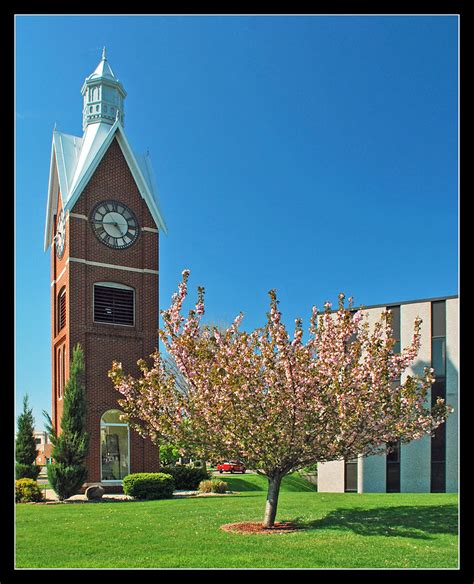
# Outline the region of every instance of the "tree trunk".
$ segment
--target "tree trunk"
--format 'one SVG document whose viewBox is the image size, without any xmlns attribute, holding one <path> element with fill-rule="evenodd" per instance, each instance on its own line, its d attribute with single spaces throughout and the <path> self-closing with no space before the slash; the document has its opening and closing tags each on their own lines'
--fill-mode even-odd
<svg viewBox="0 0 474 584">
<path fill-rule="evenodd" d="M 282 477 L 281 475 L 276 475 L 268 477 L 268 490 L 266 503 L 265 514 L 263 524 L 265 528 L 273 527 L 275 520 L 277 509 L 278 500 L 280 488 Z"/>
</svg>

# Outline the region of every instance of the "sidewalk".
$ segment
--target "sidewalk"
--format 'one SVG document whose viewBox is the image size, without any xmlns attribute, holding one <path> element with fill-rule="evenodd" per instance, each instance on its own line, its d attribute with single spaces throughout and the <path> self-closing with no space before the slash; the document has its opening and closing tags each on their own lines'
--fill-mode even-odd
<svg viewBox="0 0 474 584">
<path fill-rule="evenodd" d="M 71 497 L 64 501 L 66 503 L 94 503 L 99 502 L 130 501 L 134 501 L 138 500 L 130 496 L 122 493 L 114 493 L 112 494 L 104 494 L 101 499 L 95 500 L 88 500 L 85 494 L 78 494 Z M 45 502 L 60 502 L 54 490 L 50 489 L 42 489 Z M 191 497 L 199 494 L 199 491 L 190 491 L 181 490 L 177 491 L 174 491 L 173 496 L 175 498 Z"/>
</svg>

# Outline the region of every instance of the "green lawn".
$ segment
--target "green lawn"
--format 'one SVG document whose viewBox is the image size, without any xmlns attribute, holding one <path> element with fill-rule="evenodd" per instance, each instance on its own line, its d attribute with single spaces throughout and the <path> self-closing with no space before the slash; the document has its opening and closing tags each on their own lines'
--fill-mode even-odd
<svg viewBox="0 0 474 584">
<path fill-rule="evenodd" d="M 238 492 L 251 491 L 262 491 L 267 492 L 268 484 L 266 477 L 256 474 L 251 474 L 247 473 L 241 474 L 232 474 L 222 473 L 212 478 L 219 478 L 229 484 L 229 490 Z M 282 481 L 281 492 L 316 492 L 317 488 L 297 473 L 293 473 L 284 477 Z"/>
<path fill-rule="evenodd" d="M 42 505 L 20 504 L 16 506 L 16 567 L 113 568 L 214 568 L 300 568 L 456 568 L 458 563 L 457 518 L 457 495 L 448 494 L 329 494 L 297 490 L 297 480 L 285 482 L 280 498 L 277 520 L 297 520 L 307 526 L 306 530 L 295 533 L 246 535 L 224 532 L 218 527 L 225 523 L 262 520 L 265 500 L 264 479 L 255 475 L 234 475 L 226 478 L 233 488 L 255 488 L 234 495 L 142 502 Z"/>
</svg>

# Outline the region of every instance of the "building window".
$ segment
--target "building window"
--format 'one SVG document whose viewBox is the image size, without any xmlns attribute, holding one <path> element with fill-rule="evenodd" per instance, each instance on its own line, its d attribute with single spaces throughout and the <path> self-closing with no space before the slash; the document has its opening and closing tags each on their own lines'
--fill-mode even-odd
<svg viewBox="0 0 474 584">
<path fill-rule="evenodd" d="M 58 399 L 62 399 L 62 352 L 61 347 L 58 351 L 58 366 L 57 377 L 58 395 Z"/>
<path fill-rule="evenodd" d="M 444 378 L 446 369 L 446 337 L 432 337 L 432 366 L 436 372 L 434 374 L 436 378 Z"/>
<path fill-rule="evenodd" d="M 126 475 L 130 473 L 129 454 L 129 429 L 128 424 L 120 420 L 120 416 L 121 412 L 117 410 L 109 410 L 103 414 L 100 424 L 100 430 L 101 438 L 100 442 L 101 448 L 101 481 L 121 481 Z"/>
<path fill-rule="evenodd" d="M 66 354 L 66 349 L 65 345 L 63 345 L 62 356 L 62 382 L 61 380 L 62 392 L 64 393 L 66 378 L 66 358 L 65 360 Z"/>
<path fill-rule="evenodd" d="M 65 326 L 66 322 L 66 290 L 64 286 L 58 294 L 57 305 L 57 320 L 58 326 L 57 330 L 58 334 Z"/>
<path fill-rule="evenodd" d="M 431 402 L 432 406 L 436 403 L 438 396 L 446 400 L 446 305 L 445 301 L 437 301 L 431 303 L 431 353 L 432 367 L 434 368 L 436 381 L 431 388 Z M 446 486 L 446 426 L 443 424 L 437 428 L 431 440 L 431 484 L 430 488 L 431 492 L 445 492 Z"/>
<path fill-rule="evenodd" d="M 386 493 L 400 493 L 400 456 L 401 450 L 399 441 L 387 444 L 386 467 Z"/>
<path fill-rule="evenodd" d="M 118 284 L 110 283 L 95 283 L 94 288 L 93 311 L 94 322 L 119 325 L 134 326 L 134 314 L 135 310 L 134 293 L 134 289 L 130 287 Z"/>
<path fill-rule="evenodd" d="M 357 458 L 353 458 L 355 459 L 346 460 L 344 466 L 344 492 L 358 492 L 358 481 L 357 477 L 358 471 L 358 462 Z"/>
</svg>

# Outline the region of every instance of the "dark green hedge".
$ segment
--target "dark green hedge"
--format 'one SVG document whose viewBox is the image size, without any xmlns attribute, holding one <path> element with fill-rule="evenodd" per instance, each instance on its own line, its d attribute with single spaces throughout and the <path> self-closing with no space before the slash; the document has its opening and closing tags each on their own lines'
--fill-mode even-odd
<svg viewBox="0 0 474 584">
<path fill-rule="evenodd" d="M 79 493 L 81 488 L 87 477 L 87 470 L 84 466 L 76 464 L 68 464 L 56 462 L 47 465 L 47 475 L 50 484 L 58 496 L 59 500 L 67 499 L 72 496 Z"/>
<path fill-rule="evenodd" d="M 123 487 L 124 493 L 133 497 L 140 499 L 162 499 L 171 498 L 175 489 L 175 483 L 173 478 L 170 474 L 160 473 L 135 473 L 124 476 L 123 483 Z"/>
<path fill-rule="evenodd" d="M 175 488 L 178 490 L 197 490 L 200 482 L 210 478 L 210 474 L 203 468 L 195 468 L 179 465 L 174 465 L 172 466 L 167 466 L 162 468 L 163 471 L 173 476 L 175 483 Z"/>
<path fill-rule="evenodd" d="M 30 478 L 31 479 L 36 480 L 41 470 L 41 467 L 33 464 L 16 463 L 16 479 Z"/>
</svg>

